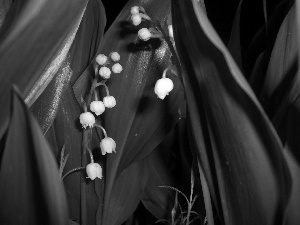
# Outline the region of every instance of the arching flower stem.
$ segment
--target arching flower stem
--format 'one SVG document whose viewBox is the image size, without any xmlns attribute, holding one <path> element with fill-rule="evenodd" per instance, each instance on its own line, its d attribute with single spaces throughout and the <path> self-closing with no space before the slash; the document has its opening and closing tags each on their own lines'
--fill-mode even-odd
<svg viewBox="0 0 300 225">
<path fill-rule="evenodd" d="M 98 77 L 99 73 L 98 74 L 99 69 L 99 66 L 96 62 L 95 71 L 95 78 Z"/>
<path fill-rule="evenodd" d="M 108 137 L 106 132 L 104 128 L 100 125 L 98 124 L 94 124 L 94 126 L 100 128 L 103 132 L 106 139 Z"/>
<path fill-rule="evenodd" d="M 183 79 L 181 74 L 179 68 L 181 68 L 179 59 L 177 55 L 176 51 L 171 41 L 168 36 L 163 29 L 158 21 L 154 22 L 151 20 L 150 20 L 156 28 L 156 29 L 160 31 L 164 39 L 167 43 L 173 57 L 171 57 L 172 62 L 177 68 L 179 76 L 179 78 L 183 85 Z"/>
<path fill-rule="evenodd" d="M 86 168 L 84 167 L 77 167 L 79 168 L 75 168 L 69 171 L 64 175 L 63 176 L 61 179 L 64 180 L 64 178 L 68 176 L 70 174 L 77 171 L 83 170 Z"/>
<path fill-rule="evenodd" d="M 88 147 L 85 148 L 88 150 L 88 151 L 90 155 L 91 161 L 91 163 L 94 163 L 93 155 L 91 149 Z"/>
<path fill-rule="evenodd" d="M 145 19 L 146 20 L 150 20 L 151 22 L 151 19 L 148 15 L 143 13 L 139 13 L 139 16 Z"/>
<path fill-rule="evenodd" d="M 85 101 L 83 104 L 83 108 L 84 112 L 87 112 L 87 105 Z"/>
<path fill-rule="evenodd" d="M 171 66 L 169 66 L 163 71 L 162 78 L 166 78 L 166 74 L 168 71 L 169 70 L 173 67 Z"/>
<path fill-rule="evenodd" d="M 104 82 L 100 82 L 96 84 L 96 87 L 100 86 L 104 86 L 105 87 L 107 96 L 111 96 L 109 95 L 109 91 L 107 86 Z"/>
<path fill-rule="evenodd" d="M 87 105 L 90 105 L 92 98 L 93 92 L 94 94 L 95 89 L 97 86 L 97 79 L 99 78 L 94 78 L 92 84 L 89 95 L 88 94 Z"/>
<path fill-rule="evenodd" d="M 96 101 L 98 101 L 98 97 L 96 89 L 94 90 L 95 100 Z"/>
</svg>

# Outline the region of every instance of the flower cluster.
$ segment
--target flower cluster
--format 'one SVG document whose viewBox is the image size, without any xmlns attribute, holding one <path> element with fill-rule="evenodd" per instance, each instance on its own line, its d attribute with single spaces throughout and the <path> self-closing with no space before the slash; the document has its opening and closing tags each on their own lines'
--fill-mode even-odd
<svg viewBox="0 0 300 225">
<path fill-rule="evenodd" d="M 149 16 L 148 16 L 143 8 L 144 7 L 134 6 L 133 6 L 130 11 L 131 15 L 131 19 L 134 25 L 137 26 L 143 21 L 141 20 L 151 20 Z"/>
<path fill-rule="evenodd" d="M 120 59 L 120 57 L 119 53 L 115 52 L 113 52 L 110 54 L 110 58 L 109 58 L 103 54 L 99 54 L 96 58 L 96 61 L 99 66 L 101 66 L 101 68 L 99 70 L 99 74 L 102 78 L 107 79 L 109 79 L 111 74 L 111 70 L 105 65 L 108 65 L 112 59 L 113 62 L 116 62 L 111 68 L 114 73 L 121 73 L 123 69 L 120 63 L 117 63 Z"/>
<path fill-rule="evenodd" d="M 96 119 L 94 115 L 98 116 L 105 112 L 105 108 L 113 108 L 116 104 L 116 99 L 112 96 L 109 93 L 108 87 L 105 85 L 106 80 L 110 78 L 111 72 L 116 73 L 121 73 L 123 69 L 120 63 L 117 62 L 120 60 L 120 55 L 116 52 L 111 52 L 108 58 L 105 54 L 98 54 L 95 60 L 97 64 L 95 77 L 92 85 L 88 102 L 83 101 L 84 105 L 84 112 L 80 115 L 79 119 L 81 124 L 84 129 L 97 127 L 101 129 L 104 134 L 104 138 L 100 142 L 100 147 L 102 155 L 109 153 L 115 152 L 116 146 L 116 142 L 112 138 L 108 137 L 106 132 L 104 128 L 100 125 L 96 123 Z M 91 159 L 91 163 L 86 166 L 86 172 L 89 179 L 93 180 L 97 177 L 101 179 L 102 177 L 102 168 L 98 163 L 94 163 L 93 156 L 91 151 L 86 145 L 85 147 L 89 152 Z M 96 88 L 101 86 L 105 87 L 106 91 L 106 95 L 103 99 L 103 101 L 99 100 L 98 95 Z M 114 63 L 111 69 L 107 66 L 112 62 Z M 95 100 L 91 101 L 93 93 L 94 95 L 94 99 Z M 103 79 L 98 83 L 98 78 Z M 88 106 L 90 111 L 88 111 Z"/>
<path fill-rule="evenodd" d="M 147 41 L 151 38 L 159 38 L 166 37 L 166 35 L 163 35 L 162 31 L 156 23 L 152 21 L 152 20 L 147 14 L 144 8 L 142 7 L 136 6 L 132 6 L 131 11 L 130 10 L 132 23 L 136 26 L 141 24 L 142 20 L 147 20 L 153 23 L 155 27 L 156 28 L 141 28 L 138 32 L 138 37 L 143 41 Z M 158 80 L 155 85 L 154 91 L 158 98 L 162 99 L 163 100 L 172 90 L 174 86 L 173 81 L 170 79 L 166 77 L 166 72 L 172 67 L 167 67 L 164 71 L 161 79 Z M 173 33 L 173 29 L 172 25 L 168 25 L 168 32 L 169 36 L 167 38 L 173 39 L 174 38 Z"/>
<path fill-rule="evenodd" d="M 121 73 L 123 69 L 121 64 L 119 63 L 120 59 L 120 54 L 117 52 L 112 52 L 107 56 L 99 53 L 95 59 L 96 64 L 95 69 L 95 75 L 87 101 L 82 100 L 84 112 L 79 116 L 79 120 L 84 130 L 83 132 L 89 132 L 89 135 L 83 135 L 83 151 L 88 151 L 91 159 L 91 162 L 84 167 L 76 168 L 66 173 L 64 177 L 72 172 L 77 171 L 81 169 L 85 169 L 87 174 L 87 178 L 94 180 L 97 178 L 102 179 L 102 169 L 100 164 L 94 162 L 92 151 L 89 147 L 90 139 L 87 138 L 91 136 L 92 128 L 100 128 L 104 135 L 99 145 L 102 156 L 111 153 L 116 152 L 116 143 L 112 138 L 108 136 L 105 129 L 101 125 L 97 124 L 95 116 L 99 116 L 104 113 L 107 108 L 113 108 L 116 104 L 116 99 L 110 95 L 106 82 L 111 76 L 112 72 L 116 74 Z M 154 22 L 147 14 L 143 7 L 135 6 L 130 9 L 132 23 L 136 26 L 140 25 L 142 21 L 146 20 L 153 24 L 155 28 L 143 28 L 139 29 L 138 34 L 139 39 L 143 41 L 147 41 L 152 38 L 164 38 L 167 43 L 168 44 L 172 54 L 178 60 L 176 61 L 171 60 L 175 66 L 171 65 L 166 68 L 163 72 L 162 78 L 157 80 L 154 89 L 154 93 L 162 100 L 173 90 L 174 86 L 173 81 L 169 78 L 166 77 L 168 71 L 170 70 L 176 74 L 176 66 L 180 66 L 179 60 L 176 57 L 176 53 L 172 25 L 168 25 L 168 36 L 158 22 Z M 106 95 L 103 100 L 99 100 L 97 88 L 101 86 L 105 87 Z M 111 63 L 113 63 L 112 67 L 107 66 Z"/>
</svg>

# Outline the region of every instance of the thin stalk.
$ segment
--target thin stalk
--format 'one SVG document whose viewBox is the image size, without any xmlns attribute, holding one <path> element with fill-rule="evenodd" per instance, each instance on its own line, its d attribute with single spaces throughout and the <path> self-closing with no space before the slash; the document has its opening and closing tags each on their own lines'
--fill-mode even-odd
<svg viewBox="0 0 300 225">
<path fill-rule="evenodd" d="M 94 126 L 100 128 L 103 132 L 106 139 L 108 137 L 106 131 L 102 126 L 98 124 L 94 124 Z"/>
<path fill-rule="evenodd" d="M 90 155 L 91 161 L 91 163 L 94 163 L 93 155 L 91 150 L 89 149 L 91 148 L 86 147 Z"/>
<path fill-rule="evenodd" d="M 107 96 L 111 96 L 109 94 L 109 90 L 106 84 L 102 82 L 98 82 L 100 83 L 96 83 L 96 87 L 100 86 L 104 86 L 105 87 Z"/>
<path fill-rule="evenodd" d="M 98 101 L 98 97 L 97 92 L 98 91 L 94 90 L 94 96 L 95 94 L 94 98 L 95 96 L 95 101 Z"/>
<path fill-rule="evenodd" d="M 162 78 L 166 78 L 166 75 L 167 71 L 171 69 L 171 66 L 170 66 L 166 68 L 163 72 Z"/>
<path fill-rule="evenodd" d="M 208 225 L 214 225 L 213 212 L 212 207 L 210 194 L 206 179 L 205 178 L 202 168 L 200 164 L 199 159 L 198 160 L 198 165 L 200 176 L 200 177 L 202 188 L 204 199 L 206 214 L 207 219 L 208 223 Z"/>
<path fill-rule="evenodd" d="M 85 167 L 77 167 L 79 168 L 75 168 L 69 171 L 64 175 L 62 176 L 62 180 L 70 174 L 74 172 L 79 171 L 85 169 Z"/>
<path fill-rule="evenodd" d="M 87 106 L 89 106 L 91 102 L 93 93 L 94 93 L 97 83 L 97 78 L 93 79 L 93 80 L 89 95 L 88 96 L 87 103 L 86 101 Z"/>
<path fill-rule="evenodd" d="M 179 71 L 179 78 L 183 85 L 183 81 L 182 76 L 179 70 L 180 66 L 181 65 L 175 49 L 173 45 L 168 36 L 163 29 L 160 24 L 159 21 L 154 22 L 147 14 L 145 11 L 146 10 L 142 7 L 140 7 L 140 11 L 142 11 L 143 12 L 145 17 L 144 18 L 148 20 L 153 23 L 153 24 L 156 28 L 156 29 L 160 31 L 164 39 L 167 43 L 173 57 L 174 61 L 172 59 L 172 63 L 176 66 L 178 71 Z"/>
<path fill-rule="evenodd" d="M 81 183 L 80 187 L 81 191 L 81 200 L 80 198 L 81 204 L 81 225 L 86 225 L 87 223 L 87 205 L 86 198 L 87 200 L 86 193 L 86 180 L 84 176 L 81 176 Z M 90 132 L 86 129 L 84 129 L 83 132 L 83 147 L 81 159 L 81 164 L 83 167 L 86 166 L 87 162 L 86 153 L 86 146 L 88 143 L 88 132 Z"/>
<path fill-rule="evenodd" d="M 186 225 L 189 225 L 189 221 L 192 208 L 193 196 L 194 181 L 193 166 L 191 169 L 191 188 L 190 199 L 188 205 L 187 218 Z"/>
<path fill-rule="evenodd" d="M 174 65 L 177 67 L 178 72 L 180 81 L 181 81 L 183 85 L 183 83 L 182 74 L 181 76 L 180 67 L 181 67 L 180 64 L 179 58 L 178 58 L 174 47 L 172 43 L 167 35 L 159 23 L 160 22 L 153 22 L 152 20 L 152 22 L 155 26 L 162 34 L 164 39 L 167 43 L 173 57 L 174 61 L 172 60 Z"/>
<path fill-rule="evenodd" d="M 141 13 L 139 13 L 139 16 L 142 16 L 140 17 L 146 20 L 151 20 L 151 19 L 148 15 Z"/>
<path fill-rule="evenodd" d="M 266 34 L 267 40 L 268 42 L 268 20 L 267 9 L 267 5 L 266 0 L 263 0 L 263 5 L 264 19 L 266 30 Z"/>
</svg>

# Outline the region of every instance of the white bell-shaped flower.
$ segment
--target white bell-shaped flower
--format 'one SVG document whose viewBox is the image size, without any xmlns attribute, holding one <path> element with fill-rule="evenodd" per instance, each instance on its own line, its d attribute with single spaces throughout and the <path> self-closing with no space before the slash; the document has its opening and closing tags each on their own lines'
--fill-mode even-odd
<svg viewBox="0 0 300 225">
<path fill-rule="evenodd" d="M 100 65 L 104 65 L 107 61 L 107 56 L 106 56 L 103 54 L 99 54 L 96 58 L 96 62 Z"/>
<path fill-rule="evenodd" d="M 89 126 L 89 127 L 93 127 L 93 126 L 95 123 L 95 118 L 93 114 L 89 112 L 85 112 L 81 114 L 79 118 L 80 120 L 81 125 L 82 123 L 83 128 L 85 128 Z"/>
<path fill-rule="evenodd" d="M 142 17 L 138 14 L 133 14 L 131 17 L 131 18 L 133 25 L 138 26 L 142 21 Z"/>
<path fill-rule="evenodd" d="M 91 163 L 86 166 L 86 172 L 88 176 L 91 180 L 93 180 L 98 177 L 100 179 L 102 179 L 102 170 L 101 166 L 97 163 Z"/>
<path fill-rule="evenodd" d="M 173 81 L 171 79 L 164 77 L 158 80 L 157 81 L 155 85 L 154 91 L 158 98 L 163 99 L 168 95 L 171 90 L 172 92 L 172 90 L 174 86 Z"/>
<path fill-rule="evenodd" d="M 123 69 L 121 65 L 122 64 L 116 63 L 112 66 L 112 71 L 115 73 L 121 73 Z"/>
<path fill-rule="evenodd" d="M 90 105 L 90 110 L 93 112 L 98 116 L 102 114 L 105 110 L 105 106 L 103 102 L 101 101 L 92 101 Z"/>
<path fill-rule="evenodd" d="M 112 52 L 111 55 L 111 59 L 116 62 L 120 60 L 120 56 L 118 52 Z"/>
<path fill-rule="evenodd" d="M 114 97 L 112 96 L 107 96 L 103 98 L 103 102 L 105 106 L 105 107 L 109 108 L 113 108 L 116 104 L 116 101 Z"/>
<path fill-rule="evenodd" d="M 146 41 L 150 39 L 151 38 L 151 34 L 149 30 L 147 28 L 143 28 L 138 31 L 138 36 L 141 40 Z"/>
<path fill-rule="evenodd" d="M 100 76 L 106 79 L 109 79 L 111 74 L 111 70 L 107 67 L 104 66 L 100 68 L 99 72 Z"/>
<path fill-rule="evenodd" d="M 131 7 L 131 12 L 130 10 L 131 14 L 135 15 L 133 14 L 138 14 L 139 12 L 139 7 L 138 6 L 135 6 Z"/>
<path fill-rule="evenodd" d="M 106 137 L 101 140 L 100 145 L 102 155 L 106 155 L 104 154 L 109 153 L 115 152 L 116 147 L 116 143 L 113 139 L 109 137 Z"/>
</svg>

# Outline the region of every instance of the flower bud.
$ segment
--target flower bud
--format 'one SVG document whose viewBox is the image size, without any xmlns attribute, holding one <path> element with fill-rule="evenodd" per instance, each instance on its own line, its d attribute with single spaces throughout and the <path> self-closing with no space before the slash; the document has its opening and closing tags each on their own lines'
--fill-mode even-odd
<svg viewBox="0 0 300 225">
<path fill-rule="evenodd" d="M 111 72 L 109 68 L 104 66 L 100 68 L 99 72 L 100 76 L 106 79 L 109 79 L 110 77 Z"/>
<path fill-rule="evenodd" d="M 103 102 L 105 106 L 105 107 L 109 108 L 113 108 L 116 104 L 116 101 L 114 97 L 112 96 L 107 96 L 103 98 Z"/>
<path fill-rule="evenodd" d="M 150 39 L 151 38 L 151 34 L 149 30 L 147 28 L 143 28 L 138 31 L 138 36 L 141 40 L 146 41 Z"/>
<path fill-rule="evenodd" d="M 120 56 L 118 52 L 112 52 L 111 55 L 111 59 L 116 62 L 120 60 Z"/>
<path fill-rule="evenodd" d="M 142 22 L 142 19 L 140 15 L 138 14 L 133 14 L 131 17 L 131 19 L 134 25 L 137 26 Z"/>
<path fill-rule="evenodd" d="M 101 101 L 94 101 L 92 102 L 91 102 L 90 106 L 90 110 L 96 114 L 98 116 L 104 112 L 105 111 L 105 107 L 103 102 Z"/>
<path fill-rule="evenodd" d="M 169 25 L 168 27 L 169 33 L 169 37 L 174 38 L 173 29 L 172 25 Z"/>
<path fill-rule="evenodd" d="M 93 126 L 95 122 L 95 118 L 93 114 L 89 112 L 85 112 L 81 114 L 79 120 L 80 118 L 80 123 L 82 124 L 83 128 L 86 128 L 87 126 L 92 127 L 93 127 Z"/>
<path fill-rule="evenodd" d="M 91 180 L 93 180 L 98 177 L 100 179 L 102 179 L 102 170 L 101 166 L 97 163 L 91 163 L 86 166 L 86 172 L 88 176 Z"/>
<path fill-rule="evenodd" d="M 107 56 L 106 56 L 103 54 L 99 54 L 96 58 L 96 62 L 100 65 L 104 65 L 105 64 L 107 60 Z"/>
<path fill-rule="evenodd" d="M 109 153 L 115 152 L 116 147 L 116 143 L 112 138 L 106 137 L 101 140 L 100 145 L 102 155 L 106 155 L 104 154 Z"/>
<path fill-rule="evenodd" d="M 115 73 L 121 73 L 123 69 L 121 65 L 118 63 L 114 64 L 112 67 L 112 71 Z"/>
<path fill-rule="evenodd" d="M 134 6 L 131 8 L 131 12 L 130 10 L 131 14 L 134 14 L 132 15 L 137 14 L 139 13 L 139 7 L 138 6 Z"/>
<path fill-rule="evenodd" d="M 154 91 L 158 98 L 163 99 L 167 96 L 172 89 L 173 89 L 174 85 L 172 80 L 168 78 L 162 78 L 158 80 L 157 81 L 155 85 Z"/>
</svg>

